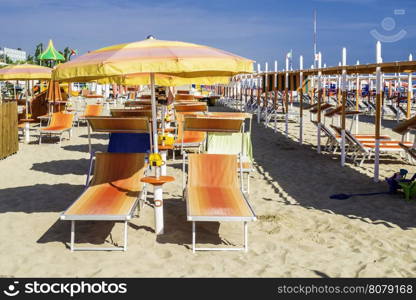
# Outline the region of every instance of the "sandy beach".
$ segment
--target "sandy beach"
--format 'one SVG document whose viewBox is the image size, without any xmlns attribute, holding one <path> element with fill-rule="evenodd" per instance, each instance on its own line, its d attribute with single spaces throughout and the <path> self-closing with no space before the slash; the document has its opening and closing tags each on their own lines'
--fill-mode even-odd
<svg viewBox="0 0 416 300">
<path fill-rule="evenodd" d="M 257 221 L 249 224 L 249 252 L 200 252 L 193 254 L 191 250 L 191 223 L 186 220 L 186 206 L 181 195 L 181 162 L 169 160 L 168 173 L 178 179 L 166 185 L 164 190 L 165 234 L 157 237 L 154 233 L 154 213 L 152 207 L 145 206 L 140 215 L 131 221 L 128 231 L 129 241 L 127 252 L 72 252 L 68 249 L 71 223 L 59 220 L 59 216 L 83 191 L 89 161 L 87 131 L 85 125 L 74 128 L 72 140 L 63 140 L 61 147 L 45 138 L 42 145 L 38 145 L 34 130 L 31 144 L 20 143 L 18 153 L 0 162 L 0 225 L 2 229 L 0 248 L 0 276 L 51 277 L 309 277 L 416 277 L 416 202 L 405 202 L 401 195 L 356 196 L 346 200 L 333 200 L 328 197 L 335 193 L 362 193 L 388 190 L 386 182 L 374 183 L 372 177 L 372 160 L 359 167 L 348 162 L 345 168 L 340 167 L 339 154 L 316 154 L 316 130 L 309 121 L 309 114 L 305 112 L 305 142 L 302 146 L 297 141 L 299 126 L 291 122 L 289 139 L 284 136 L 284 123 L 279 123 L 277 133 L 253 121 L 252 137 L 256 171 L 251 173 L 250 201 L 258 217 Z M 80 222 L 77 226 L 77 243 L 82 245 L 107 246 L 112 242 L 122 243 L 122 223 L 100 222 Z M 199 245 L 217 246 L 221 244 L 241 245 L 243 225 L 228 223 L 201 223 L 197 226 Z M 390 176 L 401 168 L 406 168 L 412 176 L 416 168 L 393 156 L 382 160 L 381 178 Z M 94 151 L 106 151 L 107 134 L 93 134 L 93 147 Z M 360 123 L 360 132 L 373 132 L 374 128 L 370 119 Z M 395 121 L 385 121 L 383 132 L 395 135 L 387 128 Z"/>
</svg>

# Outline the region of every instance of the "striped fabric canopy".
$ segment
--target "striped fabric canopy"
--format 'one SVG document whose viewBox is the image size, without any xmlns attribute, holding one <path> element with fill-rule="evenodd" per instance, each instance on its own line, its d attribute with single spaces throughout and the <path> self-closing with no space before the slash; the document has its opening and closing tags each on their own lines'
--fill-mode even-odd
<svg viewBox="0 0 416 300">
<path fill-rule="evenodd" d="M 49 80 L 51 77 L 52 68 L 44 67 L 38 65 L 26 64 L 20 64 L 18 65 L 10 65 L 4 68 L 0 69 L 0 80 Z"/>
<path fill-rule="evenodd" d="M 192 83 L 199 84 L 223 83 L 228 82 L 229 77 L 241 73 L 249 73 L 253 71 L 253 61 L 222 50 L 196 44 L 174 41 L 168 41 L 151 39 L 141 41 L 111 46 L 90 52 L 78 57 L 71 61 L 57 66 L 53 73 L 54 80 L 63 81 L 88 81 L 97 80 L 102 83 L 112 83 L 133 85 L 150 83 L 150 73 L 155 73 L 155 84 L 170 86 Z"/>
</svg>

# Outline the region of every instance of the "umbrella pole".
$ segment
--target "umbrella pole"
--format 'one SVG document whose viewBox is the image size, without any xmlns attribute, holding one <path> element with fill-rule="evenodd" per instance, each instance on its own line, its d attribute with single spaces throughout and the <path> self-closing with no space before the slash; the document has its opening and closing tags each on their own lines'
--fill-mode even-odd
<svg viewBox="0 0 416 300">
<path fill-rule="evenodd" d="M 151 93 L 151 99 L 152 119 L 152 128 L 154 153 L 158 153 L 158 143 L 157 124 L 157 115 L 156 108 L 155 89 L 155 80 L 154 73 L 150 73 Z M 156 170 L 158 169 L 156 166 Z M 158 175 L 157 173 L 156 176 Z"/>
<path fill-rule="evenodd" d="M 26 98 L 26 119 L 28 119 L 28 112 L 29 108 L 28 99 L 29 101 L 28 97 L 29 99 L 28 89 L 28 85 L 29 81 L 26 81 L 26 90 L 25 92 L 26 96 L 25 94 Z"/>
</svg>

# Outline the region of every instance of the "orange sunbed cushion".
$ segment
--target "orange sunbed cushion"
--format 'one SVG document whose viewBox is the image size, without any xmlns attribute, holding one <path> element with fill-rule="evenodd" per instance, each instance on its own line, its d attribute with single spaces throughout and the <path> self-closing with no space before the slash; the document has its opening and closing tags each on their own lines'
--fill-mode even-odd
<svg viewBox="0 0 416 300">
<path fill-rule="evenodd" d="M 72 125 L 74 115 L 65 113 L 57 112 L 59 113 L 56 113 L 52 114 L 50 125 L 48 127 L 40 128 L 40 130 L 45 131 L 59 131 L 69 129 L 73 126 Z"/>
<path fill-rule="evenodd" d="M 204 186 L 200 187 L 192 187 L 188 188 L 188 198 L 192 200 L 189 203 L 189 214 L 192 216 L 246 216 L 253 216 L 245 201 L 241 195 L 241 191 L 237 188 L 233 187 L 228 188 L 224 187 L 211 187 Z"/>
<path fill-rule="evenodd" d="M 96 153 L 96 165 L 93 179 L 89 187 L 73 205 L 66 211 L 65 215 L 127 215 L 138 196 L 143 184 L 140 181 L 144 171 L 145 166 L 144 159 L 144 154 L 140 153 Z"/>
<path fill-rule="evenodd" d="M 397 144 L 380 144 L 380 149 L 403 149 L 399 146 L 398 142 Z M 371 144 L 363 143 L 364 147 L 373 148 L 377 147 L 374 145 L 376 144 Z"/>
<path fill-rule="evenodd" d="M 189 157 L 189 175 L 187 191 L 189 203 L 189 214 L 192 216 L 252 216 L 252 213 L 242 195 L 239 186 L 236 169 L 237 169 L 237 155 L 207 154 L 191 154 Z"/>
<path fill-rule="evenodd" d="M 126 215 L 129 213 L 132 206 L 136 200 L 139 192 L 135 191 L 124 190 L 110 184 L 102 184 L 93 186 L 87 189 L 82 195 L 70 208 L 66 213 L 66 215 Z"/>
</svg>

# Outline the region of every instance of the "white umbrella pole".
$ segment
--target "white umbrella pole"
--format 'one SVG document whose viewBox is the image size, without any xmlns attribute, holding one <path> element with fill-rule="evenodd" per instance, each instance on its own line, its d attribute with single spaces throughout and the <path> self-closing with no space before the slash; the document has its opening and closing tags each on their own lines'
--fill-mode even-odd
<svg viewBox="0 0 416 300">
<path fill-rule="evenodd" d="M 374 170 L 374 181 L 377 182 L 379 181 L 379 166 L 380 144 L 380 134 L 381 120 L 382 98 L 382 77 L 381 68 L 378 66 L 376 69 L 376 104 L 375 127 L 375 132 L 376 136 L 375 143 L 375 147 Z M 376 45 L 376 60 L 377 64 L 382 63 L 381 50 L 381 44 L 379 40 Z"/>
<path fill-rule="evenodd" d="M 286 59 L 286 64 L 285 83 L 285 136 L 288 137 L 288 129 L 289 131 L 288 124 L 288 117 L 289 117 L 288 113 L 289 105 L 288 107 L 289 95 L 289 73 L 288 75 L 289 67 L 289 61 L 287 56 Z"/>
<path fill-rule="evenodd" d="M 162 185 L 153 185 L 154 191 L 155 213 L 155 230 L 156 234 L 163 234 L 164 230 L 163 201 L 163 190 Z M 158 143 L 157 122 L 157 115 L 155 93 L 155 80 L 154 73 L 150 73 L 151 95 L 152 119 L 153 144 L 153 153 L 158 153 Z M 160 167 L 155 166 L 155 174 L 156 178 L 159 178 L 160 171 Z"/>
<path fill-rule="evenodd" d="M 300 56 L 299 63 L 299 67 L 301 71 L 300 74 L 299 87 L 298 94 L 299 106 L 300 112 L 300 116 L 299 123 L 300 121 L 299 132 L 299 141 L 301 145 L 303 142 L 303 71 L 302 73 L 303 67 L 303 56 Z"/>
<path fill-rule="evenodd" d="M 347 52 L 346 48 L 342 48 L 342 65 L 343 67 L 341 80 L 342 100 L 342 105 L 341 126 L 341 166 L 343 167 L 345 166 L 346 156 L 346 151 L 345 146 L 346 142 L 345 131 L 345 117 L 346 101 L 347 93 L 346 95 L 347 76 L 346 69 L 345 69 L 347 58 Z"/>
<path fill-rule="evenodd" d="M 152 125 L 153 141 L 154 153 L 158 153 L 158 142 L 157 123 L 157 113 L 156 108 L 155 89 L 155 80 L 154 73 L 150 73 L 151 93 L 151 99 L 152 119 Z"/>
</svg>

